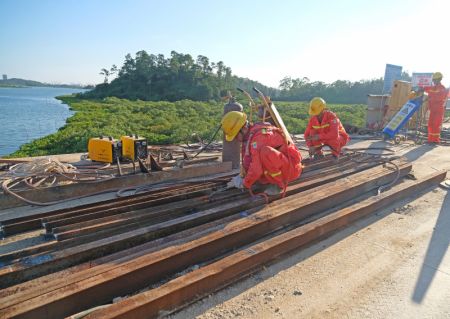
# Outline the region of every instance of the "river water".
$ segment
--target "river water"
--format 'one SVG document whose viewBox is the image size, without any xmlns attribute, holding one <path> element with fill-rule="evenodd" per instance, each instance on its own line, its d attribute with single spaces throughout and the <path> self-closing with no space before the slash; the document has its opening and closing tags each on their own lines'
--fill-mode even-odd
<svg viewBox="0 0 450 319">
<path fill-rule="evenodd" d="M 18 150 L 20 146 L 33 140 L 54 133 L 65 124 L 66 119 L 73 114 L 69 107 L 54 97 L 79 92 L 85 91 L 81 89 L 42 87 L 10 88 L 4 88 L 0 87 L 0 156 L 6 155 Z"/>
</svg>

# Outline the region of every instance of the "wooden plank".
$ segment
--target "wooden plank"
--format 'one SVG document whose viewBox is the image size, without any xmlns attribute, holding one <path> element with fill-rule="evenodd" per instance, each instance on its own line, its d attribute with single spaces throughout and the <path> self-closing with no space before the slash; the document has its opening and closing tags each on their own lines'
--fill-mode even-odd
<svg viewBox="0 0 450 319">
<path fill-rule="evenodd" d="M 181 169 L 175 169 L 157 172 L 152 172 L 149 174 L 139 174 L 120 177 L 105 181 L 94 183 L 79 183 L 47 188 L 23 191 L 18 192 L 19 195 L 32 201 L 47 202 L 58 200 L 70 199 L 74 197 L 87 195 L 104 191 L 115 191 L 127 187 L 143 185 L 165 181 L 183 179 L 207 175 L 217 174 L 222 172 L 231 171 L 231 162 L 225 162 L 223 163 L 207 163 L 197 166 L 191 166 Z M 0 206 L 3 209 L 25 205 L 27 204 L 10 195 L 0 193 Z"/>
<path fill-rule="evenodd" d="M 338 211 L 305 225 L 240 251 L 211 264 L 177 278 L 157 288 L 139 294 L 126 299 L 101 310 L 91 313 L 85 319 L 112 319 L 155 318 L 159 316 L 160 312 L 167 312 L 232 283 L 256 270 L 264 264 L 314 241 L 328 236 L 335 231 L 350 224 L 354 221 L 385 207 L 396 201 L 415 194 L 436 185 L 445 178 L 446 172 L 438 172 L 419 180 L 415 181 L 411 184 L 400 185 L 378 196 L 372 197 L 364 201 Z"/>
<path fill-rule="evenodd" d="M 333 206 L 337 203 L 373 189 L 391 180 L 397 172 L 377 168 L 370 171 L 373 180 L 368 180 L 367 172 L 354 175 L 350 181 L 346 179 L 337 181 L 319 191 L 315 188 L 307 197 L 304 193 L 281 200 L 274 205 L 269 205 L 260 211 L 247 218 L 230 223 L 223 229 L 186 244 L 167 248 L 135 259 L 102 274 L 50 292 L 3 310 L 0 314 L 5 315 L 20 315 L 24 318 L 35 318 L 62 317 L 89 307 L 106 302 L 115 296 L 122 295 L 135 291 L 152 282 L 186 267 L 206 260 L 232 249 L 252 242 L 273 231 L 294 223 L 315 213 Z M 409 163 L 401 167 L 400 172 L 402 176 L 408 173 L 412 167 Z"/>
</svg>

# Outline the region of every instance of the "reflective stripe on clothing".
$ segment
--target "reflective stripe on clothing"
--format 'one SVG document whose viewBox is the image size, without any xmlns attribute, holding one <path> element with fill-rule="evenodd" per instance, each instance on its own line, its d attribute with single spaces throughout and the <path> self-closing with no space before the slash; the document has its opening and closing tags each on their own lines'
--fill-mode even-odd
<svg viewBox="0 0 450 319">
<path fill-rule="evenodd" d="M 315 126 L 317 125 L 312 125 L 312 128 L 315 129 L 319 129 L 326 128 L 330 126 L 330 124 L 323 124 L 325 125 L 321 125 Z"/>
<path fill-rule="evenodd" d="M 269 171 L 264 171 L 264 174 L 267 175 L 271 176 L 272 177 L 273 177 L 279 176 L 283 173 L 280 171 L 272 173 L 268 172 Z"/>
</svg>

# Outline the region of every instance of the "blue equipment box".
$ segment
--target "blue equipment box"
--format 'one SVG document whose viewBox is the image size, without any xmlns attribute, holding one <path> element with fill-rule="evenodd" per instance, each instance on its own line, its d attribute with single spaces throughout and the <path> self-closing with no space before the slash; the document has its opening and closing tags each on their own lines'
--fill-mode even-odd
<svg viewBox="0 0 450 319">
<path fill-rule="evenodd" d="M 406 104 L 404 104 L 400 110 L 383 129 L 383 133 L 390 138 L 394 138 L 399 131 L 408 121 L 421 106 L 423 101 L 423 95 L 414 99 L 409 100 Z"/>
</svg>

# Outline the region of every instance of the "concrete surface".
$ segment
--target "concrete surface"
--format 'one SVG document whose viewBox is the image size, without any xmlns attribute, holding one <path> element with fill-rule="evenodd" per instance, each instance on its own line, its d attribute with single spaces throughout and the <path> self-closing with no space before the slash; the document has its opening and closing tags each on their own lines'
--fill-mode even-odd
<svg viewBox="0 0 450 319">
<path fill-rule="evenodd" d="M 217 318 L 403 318 L 450 318 L 450 256 L 448 252 L 450 240 L 450 192 L 439 187 L 418 196 L 414 199 L 407 199 L 360 221 L 326 239 L 276 262 L 255 274 L 172 315 L 171 319 L 192 318 L 210 319 Z M 425 145 L 419 146 L 406 143 L 395 146 L 398 155 L 403 154 L 414 163 L 413 170 L 417 177 L 426 175 L 436 170 L 450 170 L 450 147 Z M 384 146 L 389 144 L 380 141 L 357 141 L 351 147 Z"/>
</svg>

